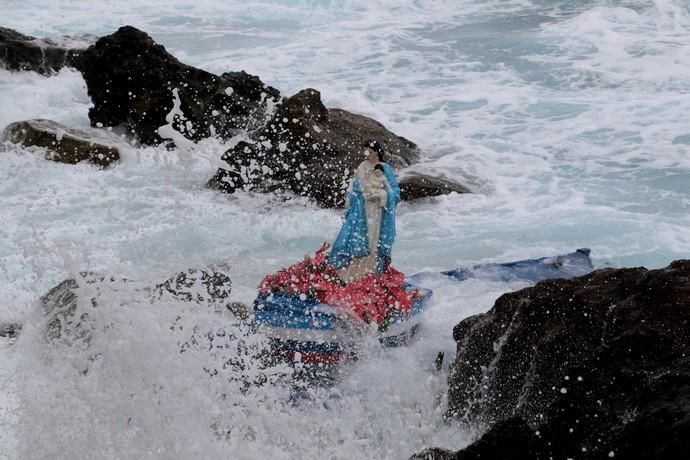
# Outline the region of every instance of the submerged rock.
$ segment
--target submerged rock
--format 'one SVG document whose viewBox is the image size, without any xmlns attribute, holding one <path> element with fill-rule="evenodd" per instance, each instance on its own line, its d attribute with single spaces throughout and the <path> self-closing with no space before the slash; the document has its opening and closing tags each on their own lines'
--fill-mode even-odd
<svg viewBox="0 0 690 460">
<path fill-rule="evenodd" d="M 488 313 L 467 318 L 455 327 L 453 334 L 459 349 L 449 377 L 449 416 L 470 424 L 494 428 L 478 442 L 483 445 L 481 458 L 494 458 L 490 445 L 524 443 L 535 450 L 530 458 L 540 459 L 557 458 L 593 459 L 597 458 L 684 459 L 690 451 L 690 276 L 690 260 L 680 260 L 659 271 L 640 268 L 598 270 L 588 275 L 568 280 L 545 281 L 533 287 L 503 295 Z M 496 438 L 496 431 L 506 427 L 508 419 L 524 421 L 532 430 L 524 430 L 516 442 L 513 435 Z M 480 458 L 465 453 L 479 449 L 477 443 L 451 458 Z M 482 441 L 488 436 L 494 440 L 490 443 Z"/>
<path fill-rule="evenodd" d="M 131 337 L 131 331 L 152 330 L 164 337 L 171 335 L 176 339 L 172 355 L 190 353 L 199 358 L 204 373 L 212 377 L 225 376 L 229 381 L 237 383 L 242 392 L 253 385 L 258 386 L 288 378 L 293 370 L 272 356 L 269 340 L 256 332 L 256 327 L 248 318 L 248 312 L 239 304 L 230 301 L 232 283 L 223 266 L 189 270 L 177 273 L 154 285 L 92 273 L 80 273 L 77 277 L 63 281 L 39 300 L 45 319 L 43 333 L 51 347 L 68 349 L 81 357 L 75 361 L 79 373 L 86 375 L 111 341 L 132 340 L 154 344 L 159 343 L 162 337 Z M 160 324 L 157 318 L 162 312 L 175 312 L 167 323 Z M 153 329 L 133 326 L 133 321 L 153 321 Z"/>
<path fill-rule="evenodd" d="M 414 143 L 389 131 L 380 123 L 370 118 L 338 109 L 327 109 L 321 100 L 320 93 L 314 89 L 304 89 L 281 103 L 272 119 L 262 128 L 252 134 L 253 142 L 240 141 L 233 149 L 226 152 L 222 158 L 229 165 L 228 169 L 221 168 L 209 182 L 209 186 L 230 193 L 238 190 L 254 190 L 265 191 L 282 190 L 313 199 L 323 207 L 338 207 L 344 204 L 345 192 L 352 173 L 364 158 L 363 145 L 367 139 L 377 139 L 387 152 L 386 161 L 394 167 L 399 168 L 410 166 L 419 159 L 419 151 Z M 468 189 L 450 180 L 424 176 L 429 184 L 423 187 L 413 178 L 405 184 L 405 198 L 410 199 L 455 191 L 462 192 Z"/>
<path fill-rule="evenodd" d="M 104 168 L 119 160 L 120 156 L 119 151 L 115 144 L 120 138 L 102 130 L 69 128 L 50 120 L 36 119 L 16 122 L 7 126 L 2 136 L 4 140 L 30 147 L 33 146 L 45 148 L 49 151 L 45 158 L 58 162 L 70 164 L 75 164 L 85 160 Z"/>
<path fill-rule="evenodd" d="M 16 337 L 21 330 L 22 325 L 18 323 L 0 323 L 0 337 L 9 338 L 11 339 Z"/>
<path fill-rule="evenodd" d="M 278 90 L 264 84 L 258 77 L 242 72 L 230 72 L 218 76 L 182 63 L 144 32 L 130 26 L 124 26 L 114 33 L 101 38 L 84 52 L 77 66 L 82 73 L 94 106 L 88 113 L 93 126 L 123 127 L 143 144 L 158 144 L 163 140 L 157 129 L 169 123 L 186 138 L 195 141 L 215 135 L 225 139 L 230 138 L 240 130 L 255 128 L 262 125 L 267 111 L 280 97 Z M 166 119 L 178 99 L 179 110 Z"/>
<path fill-rule="evenodd" d="M 218 312 L 223 311 L 229 300 L 232 284 L 228 275 L 215 269 L 192 269 L 175 274 L 155 286 L 147 286 L 128 280 L 90 272 L 82 272 L 79 277 L 66 280 L 56 286 L 40 299 L 40 304 L 47 319 L 46 336 L 52 340 L 60 339 L 67 342 L 84 341 L 88 342 L 92 329 L 90 317 L 103 301 L 109 303 L 114 299 L 112 292 L 129 291 L 125 300 L 137 299 L 153 303 L 168 299 L 184 302 L 191 302 L 204 306 L 213 306 Z M 80 293 L 89 297 L 80 299 Z"/>
<path fill-rule="evenodd" d="M 0 67 L 16 71 L 33 71 L 43 74 L 52 74 L 65 67 L 74 67 L 78 61 L 81 53 L 93 40 L 87 36 L 77 39 L 66 37 L 60 40 L 52 39 L 40 39 L 22 34 L 12 29 L 0 27 Z"/>
</svg>

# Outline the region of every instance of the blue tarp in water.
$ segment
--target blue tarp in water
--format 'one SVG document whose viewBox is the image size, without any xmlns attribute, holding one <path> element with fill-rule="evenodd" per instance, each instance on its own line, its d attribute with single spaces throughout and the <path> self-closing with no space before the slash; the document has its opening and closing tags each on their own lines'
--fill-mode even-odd
<svg viewBox="0 0 690 460">
<path fill-rule="evenodd" d="M 461 267 L 441 273 L 461 281 L 471 278 L 479 278 L 502 282 L 521 280 L 530 281 L 536 283 L 547 279 L 568 278 L 584 275 L 594 270 L 589 256 L 591 251 L 585 247 L 568 254 L 551 257 L 546 257 L 535 259 L 529 259 L 506 263 L 493 263 L 481 264 L 470 267 Z"/>
</svg>

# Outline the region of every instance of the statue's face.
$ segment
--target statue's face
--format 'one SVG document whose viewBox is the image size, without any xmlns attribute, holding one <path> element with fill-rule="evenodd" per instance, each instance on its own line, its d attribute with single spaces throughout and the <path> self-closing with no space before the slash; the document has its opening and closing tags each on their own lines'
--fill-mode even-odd
<svg viewBox="0 0 690 460">
<path fill-rule="evenodd" d="M 378 162 L 378 154 L 374 151 L 371 149 L 367 147 L 364 152 L 365 158 L 370 161 L 374 162 L 374 161 Z"/>
</svg>

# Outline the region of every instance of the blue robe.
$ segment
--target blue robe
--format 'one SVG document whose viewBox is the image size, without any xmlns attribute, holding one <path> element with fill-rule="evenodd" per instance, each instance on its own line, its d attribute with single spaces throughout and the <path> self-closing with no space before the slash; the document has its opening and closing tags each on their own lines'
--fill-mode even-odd
<svg viewBox="0 0 690 460">
<path fill-rule="evenodd" d="M 352 189 L 348 195 L 350 206 L 346 213 L 344 223 L 328 257 L 328 263 L 338 269 L 348 266 L 354 259 L 368 255 L 370 251 L 368 239 L 365 203 L 365 199 L 359 179 L 355 176 Z M 396 236 L 395 219 L 395 209 L 400 200 L 400 190 L 394 173 L 391 167 L 386 163 L 382 163 L 384 170 L 384 175 L 390 186 L 390 190 L 387 190 L 387 202 L 385 207 L 382 211 L 382 219 L 378 244 L 376 271 L 380 276 L 391 259 L 392 246 Z"/>
</svg>

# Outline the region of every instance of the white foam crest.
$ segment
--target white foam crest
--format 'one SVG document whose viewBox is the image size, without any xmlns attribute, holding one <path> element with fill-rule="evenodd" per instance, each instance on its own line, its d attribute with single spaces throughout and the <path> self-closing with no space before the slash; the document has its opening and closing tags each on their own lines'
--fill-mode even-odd
<svg viewBox="0 0 690 460">
<path fill-rule="evenodd" d="M 80 287 L 76 315 L 86 312 L 90 316 L 81 323 L 91 331 L 87 342 L 58 339 L 48 342 L 44 336 L 48 320 L 39 309 L 33 313 L 15 348 L 20 359 L 12 382 L 18 383 L 22 400 L 18 451 L 21 456 L 61 458 L 110 458 L 114 456 L 147 456 L 153 458 L 230 455 L 234 458 L 254 458 L 258 455 L 269 455 L 275 458 L 316 458 L 325 454 L 332 458 L 370 457 L 389 459 L 405 457 L 430 445 L 442 445 L 452 449 L 462 448 L 471 438 L 458 426 L 444 424 L 446 374 L 433 371 L 433 362 L 439 350 L 445 352 L 447 364 L 453 357 L 452 327 L 458 318 L 485 311 L 502 292 L 523 287 L 523 282 L 499 283 L 473 279 L 461 284 L 440 275 L 430 275 L 423 282 L 435 290 L 432 309 L 418 340 L 408 348 L 382 350 L 375 341 L 363 345 L 361 361 L 342 372 L 342 380 L 330 388 L 311 388 L 295 406 L 288 402 L 290 388 L 280 384 L 282 369 L 271 370 L 278 379 L 268 386 L 251 385 L 243 394 L 232 379 L 237 371 L 226 370 L 211 378 L 206 371 L 219 367 L 234 349 L 216 357 L 203 346 L 178 351 L 192 331 L 201 334 L 218 329 L 220 319 L 212 309 L 172 300 L 151 303 L 141 289 L 142 283 L 108 281 Z M 226 317 L 220 322 L 228 333 L 240 334 Z M 247 344 L 263 339 L 248 337 Z M 252 367 L 241 371 L 251 377 Z M 99 305 L 93 309 L 91 298 Z"/>
<path fill-rule="evenodd" d="M 686 89 L 690 87 L 688 58 L 690 49 L 687 45 L 687 38 L 690 33 L 690 13 L 680 3 L 672 0 L 656 0 L 651 8 L 641 13 L 626 7 L 595 7 L 563 22 L 550 23 L 544 26 L 546 37 L 557 38 L 566 52 L 560 59 L 568 59 L 574 69 L 580 72 L 593 72 L 612 84 L 628 86 L 642 84 L 655 88 Z"/>
<path fill-rule="evenodd" d="M 18 421 L 18 410 L 19 402 L 17 396 L 17 391 L 16 382 L 13 378 L 16 372 L 16 352 L 14 348 L 14 341 L 0 336 L 0 446 L 2 446 L 2 451 L 0 451 L 0 458 L 4 460 L 11 460 L 17 448 L 16 428 Z"/>
<path fill-rule="evenodd" d="M 499 1 L 485 2 L 444 0 L 440 1 L 401 2 L 394 0 L 372 2 L 364 0 L 306 0 L 296 1 L 266 0 L 256 3 L 215 0 L 169 0 L 163 9 L 160 5 L 143 0 L 134 0 L 124 3 L 97 0 L 86 3 L 79 3 L 79 9 L 74 8 L 75 0 L 51 0 L 47 3 L 37 0 L 28 0 L 23 2 L 4 5 L 5 26 L 15 28 L 21 32 L 41 37 L 45 35 L 104 34 L 110 33 L 122 25 L 129 24 L 151 32 L 164 32 L 186 33 L 191 28 L 226 32 L 240 26 L 254 25 L 257 31 L 268 26 L 287 27 L 336 22 L 344 18 L 355 18 L 367 24 L 366 18 L 372 18 L 371 24 L 377 24 L 383 19 L 423 23 L 429 18 L 437 19 L 446 15 L 496 14 L 509 13 L 532 5 L 527 1 Z M 25 11 L 33 11 L 30 16 Z"/>
<path fill-rule="evenodd" d="M 84 127 L 89 126 L 88 117 L 88 109 L 91 103 L 86 92 L 86 86 L 80 73 L 70 69 L 63 69 L 58 75 L 47 77 L 31 72 L 12 72 L 0 69 L 0 105 L 4 108 L 0 113 L 0 130 L 11 122 L 29 119 L 46 118 L 77 127 Z"/>
<path fill-rule="evenodd" d="M 249 335 L 229 317 L 222 317 L 208 306 L 164 298 L 155 302 L 145 294 L 138 283 L 108 280 L 91 285 L 80 282 L 75 315 L 82 318 L 79 327 L 91 331 L 85 339 L 68 339 L 69 329 L 63 326 L 60 338 L 46 339 L 47 322 L 52 318 L 38 308 L 27 323 L 16 346 L 19 358 L 15 377 L 21 399 L 18 452 L 21 458 L 124 458 L 128 457 L 187 458 L 194 456 L 221 457 L 230 449 L 242 452 L 243 445 L 223 443 L 224 432 L 219 430 L 227 425 L 240 432 L 246 422 L 241 414 L 246 411 L 256 414 L 266 397 L 280 398 L 280 386 L 272 386 L 274 378 L 286 372 L 280 367 L 262 372 L 258 361 L 247 360 L 242 351 L 257 345 L 261 348 L 262 337 Z M 268 386 L 254 386 L 255 378 L 261 373 L 267 374 Z M 228 359 L 236 360 L 245 359 L 243 366 L 225 366 Z M 206 333 L 214 336 L 213 347 L 208 347 Z M 251 389 L 243 394 L 246 383 Z"/>
</svg>

